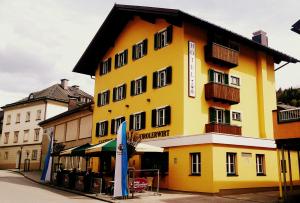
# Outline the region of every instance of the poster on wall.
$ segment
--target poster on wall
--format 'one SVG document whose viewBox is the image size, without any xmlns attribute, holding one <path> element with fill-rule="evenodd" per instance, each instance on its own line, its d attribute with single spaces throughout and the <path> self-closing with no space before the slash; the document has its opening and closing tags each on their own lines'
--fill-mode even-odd
<svg viewBox="0 0 300 203">
<path fill-rule="evenodd" d="M 196 81 L 195 83 L 196 77 L 196 67 L 195 50 L 195 43 L 190 41 L 188 43 L 188 90 L 188 96 L 194 98 L 196 95 Z"/>
</svg>

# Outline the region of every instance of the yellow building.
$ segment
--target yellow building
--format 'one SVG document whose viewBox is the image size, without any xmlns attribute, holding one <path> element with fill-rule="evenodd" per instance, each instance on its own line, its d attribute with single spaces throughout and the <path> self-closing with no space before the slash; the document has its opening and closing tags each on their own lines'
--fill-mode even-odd
<svg viewBox="0 0 300 203">
<path fill-rule="evenodd" d="M 92 143 L 103 142 L 116 137 L 116 129 L 123 120 L 129 121 L 128 130 L 137 131 L 143 142 L 166 148 L 165 154 L 145 154 L 130 161 L 130 164 L 136 168 L 159 167 L 163 172 L 161 184 L 167 189 L 215 193 L 230 189 L 265 187 L 273 187 L 278 185 L 277 157 L 273 131 L 272 110 L 276 108 L 274 64 L 282 61 L 296 63 L 298 60 L 268 47 L 266 34 L 260 30 L 251 40 L 178 10 L 135 6 L 115 5 L 75 67 L 74 72 L 95 76 L 95 105 L 93 117 L 93 128 Z M 94 159 L 94 171 L 99 169 L 98 159 Z"/>
</svg>

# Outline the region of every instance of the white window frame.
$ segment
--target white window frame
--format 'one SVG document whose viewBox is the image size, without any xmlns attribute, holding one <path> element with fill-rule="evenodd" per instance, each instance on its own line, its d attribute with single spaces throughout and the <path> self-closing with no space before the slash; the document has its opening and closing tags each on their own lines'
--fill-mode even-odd
<svg viewBox="0 0 300 203">
<path fill-rule="evenodd" d="M 163 87 L 167 85 L 167 69 L 163 69 L 165 70 L 158 71 L 157 78 L 157 87 Z"/>
<path fill-rule="evenodd" d="M 137 113 L 133 115 L 133 130 L 141 130 L 142 126 L 142 113 Z"/>
<path fill-rule="evenodd" d="M 4 144 L 8 144 L 9 140 L 9 136 L 10 134 L 11 133 L 8 132 L 4 133 Z"/>
<path fill-rule="evenodd" d="M 41 120 L 41 115 L 42 111 L 41 110 L 37 110 L 36 119 L 37 120 Z"/>
<path fill-rule="evenodd" d="M 191 175 L 201 175 L 201 154 L 200 152 L 196 152 L 194 153 L 190 153 L 191 159 Z M 194 165 L 195 167 L 196 165 L 195 169 L 196 168 L 194 172 Z"/>
<path fill-rule="evenodd" d="M 157 109 L 157 113 L 156 116 L 157 116 L 156 121 L 156 123 L 157 121 L 156 126 L 161 127 L 159 126 L 163 126 L 165 125 L 166 117 L 166 108 L 164 107 L 162 108 Z"/>
<path fill-rule="evenodd" d="M 25 122 L 30 122 L 30 111 L 26 112 L 26 118 Z"/>
<path fill-rule="evenodd" d="M 105 123 L 107 121 L 102 121 L 100 122 L 99 123 L 99 136 L 104 136 L 105 135 L 105 131 L 106 130 L 105 126 L 106 128 Z"/>
<path fill-rule="evenodd" d="M 242 121 L 242 113 L 238 111 L 231 111 L 231 117 L 232 121 Z M 237 115 L 239 114 L 239 120 L 237 116 Z"/>
<path fill-rule="evenodd" d="M 138 78 L 140 79 L 135 80 L 135 82 L 134 89 L 135 87 L 134 91 L 134 95 L 137 95 L 142 93 L 142 88 L 143 90 L 142 86 L 142 84 L 143 86 L 142 81 L 143 83 L 142 78 Z"/>
<path fill-rule="evenodd" d="M 265 155 L 263 154 L 256 154 L 256 171 L 257 175 L 264 175 L 265 173 Z"/>
<path fill-rule="evenodd" d="M 216 113 L 216 123 L 225 124 L 225 110 L 220 108 L 215 108 L 214 106 Z"/>
<path fill-rule="evenodd" d="M 10 125 L 11 123 L 11 115 L 9 115 L 7 116 L 6 125 Z"/>
<path fill-rule="evenodd" d="M 141 42 L 140 42 L 136 44 L 135 45 L 135 58 L 138 59 L 143 57 L 144 56 L 143 49 L 143 45 L 144 47 L 143 42 L 142 40 Z"/>
<path fill-rule="evenodd" d="M 214 82 L 213 80 L 214 83 L 223 84 L 225 83 L 225 80 L 224 73 L 219 71 L 214 70 L 213 75 L 214 73 Z"/>
<path fill-rule="evenodd" d="M 234 75 L 230 75 L 230 85 L 237 87 L 240 87 L 241 83 L 241 82 L 240 78 Z M 233 82 L 233 79 L 237 79 L 238 80 L 238 84 Z"/>
<path fill-rule="evenodd" d="M 125 99 L 123 98 L 124 84 L 121 85 L 116 87 L 116 91 L 115 98 L 116 96 L 115 100 L 117 101 Z"/>
<path fill-rule="evenodd" d="M 19 131 L 15 131 L 14 134 L 14 138 L 13 142 L 16 143 L 18 142 L 19 138 Z"/>
<path fill-rule="evenodd" d="M 118 53 L 117 58 L 117 67 L 120 67 L 125 65 L 125 52 L 126 50 L 121 51 L 123 52 Z"/>
<path fill-rule="evenodd" d="M 120 118 L 115 118 L 114 132 L 116 134 L 120 125 L 121 125 L 122 121 L 122 118 L 124 117 L 118 117 Z"/>
<path fill-rule="evenodd" d="M 227 175 L 235 175 L 238 173 L 236 172 L 237 166 L 237 155 L 238 154 L 229 152 L 227 153 L 226 154 L 226 171 Z"/>
<path fill-rule="evenodd" d="M 161 48 L 166 46 L 168 45 L 167 40 L 167 34 L 168 36 L 167 31 L 167 29 L 165 29 L 163 30 L 158 33 L 158 36 L 159 44 Z"/>
<path fill-rule="evenodd" d="M 103 106 L 107 104 L 108 90 L 106 90 L 100 93 L 100 106 Z"/>
<path fill-rule="evenodd" d="M 16 118 L 16 123 L 20 123 L 20 119 L 21 115 L 20 113 L 17 113 Z"/>
<path fill-rule="evenodd" d="M 38 141 L 39 139 L 40 132 L 40 128 L 36 128 L 35 130 L 34 128 L 34 141 Z"/>
<path fill-rule="evenodd" d="M 31 159 L 32 160 L 37 160 L 37 158 L 38 150 L 32 150 Z"/>
<path fill-rule="evenodd" d="M 102 67 L 99 67 L 103 69 L 101 70 L 102 74 L 103 75 L 107 74 L 109 72 L 109 59 L 107 59 L 102 62 Z"/>
</svg>

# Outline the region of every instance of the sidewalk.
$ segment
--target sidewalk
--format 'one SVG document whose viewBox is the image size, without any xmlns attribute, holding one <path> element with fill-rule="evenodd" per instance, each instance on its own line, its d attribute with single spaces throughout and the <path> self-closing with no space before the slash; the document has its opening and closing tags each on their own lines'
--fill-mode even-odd
<svg viewBox="0 0 300 203">
<path fill-rule="evenodd" d="M 21 170 L 21 174 L 25 177 L 35 182 L 51 187 L 73 193 L 108 202 L 114 202 L 112 203 L 118 202 L 125 203 L 123 202 L 132 203 L 141 203 L 139 202 L 146 203 L 160 202 L 167 203 L 182 203 L 180 202 L 189 203 L 207 202 L 242 203 L 259 202 L 263 203 L 267 202 L 270 203 L 274 202 L 278 202 L 278 191 L 263 192 L 257 193 L 252 193 L 232 195 L 221 196 L 211 195 L 207 195 L 196 193 L 182 192 L 176 191 L 164 190 L 160 191 L 160 195 L 154 195 L 154 192 L 149 192 L 137 193 L 135 198 L 133 199 L 130 198 L 125 200 L 113 200 L 111 196 L 105 195 L 100 195 L 84 193 L 79 191 L 67 189 L 68 188 L 54 186 L 40 181 L 41 171 L 22 172 Z"/>
</svg>

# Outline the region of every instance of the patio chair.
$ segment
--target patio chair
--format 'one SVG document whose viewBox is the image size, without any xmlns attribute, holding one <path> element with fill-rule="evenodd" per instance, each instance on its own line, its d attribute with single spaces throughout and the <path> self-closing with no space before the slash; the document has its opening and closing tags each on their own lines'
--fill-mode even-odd
<svg viewBox="0 0 300 203">
<path fill-rule="evenodd" d="M 153 181 L 153 177 L 146 177 L 147 181 L 147 190 L 150 188 L 152 192 Z"/>
</svg>

